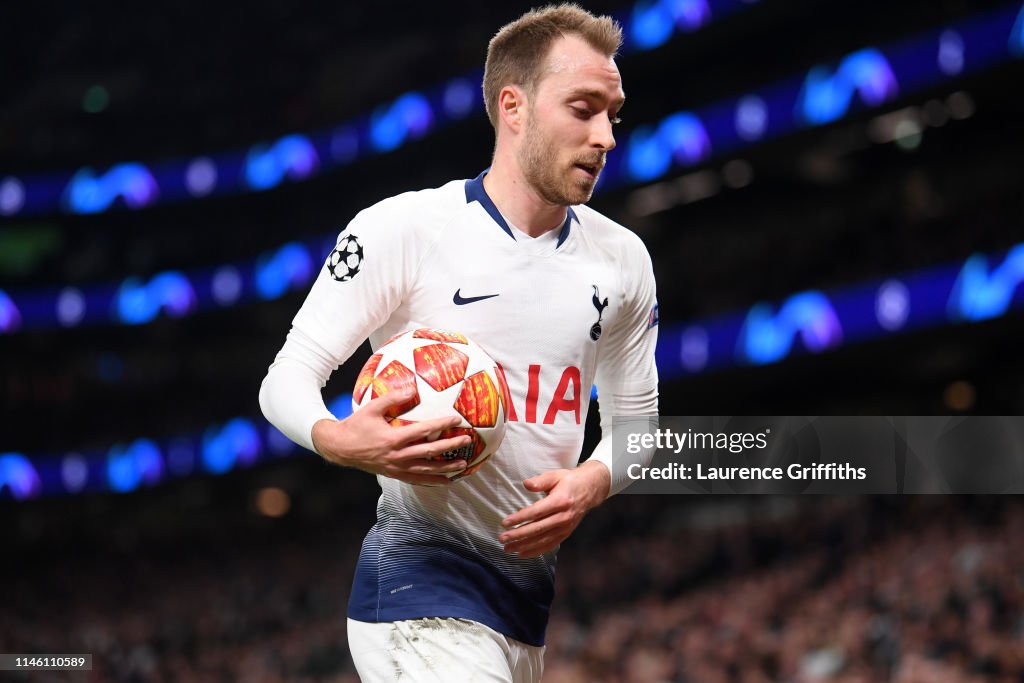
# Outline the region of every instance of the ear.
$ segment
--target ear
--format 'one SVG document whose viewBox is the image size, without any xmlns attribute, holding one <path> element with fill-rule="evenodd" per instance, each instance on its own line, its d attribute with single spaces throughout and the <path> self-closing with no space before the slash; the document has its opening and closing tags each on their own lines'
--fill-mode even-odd
<svg viewBox="0 0 1024 683">
<path fill-rule="evenodd" d="M 512 85 L 501 88 L 498 98 L 498 118 L 514 132 L 519 133 L 525 121 L 526 113 L 526 101 L 525 92 L 517 86 Z"/>
</svg>

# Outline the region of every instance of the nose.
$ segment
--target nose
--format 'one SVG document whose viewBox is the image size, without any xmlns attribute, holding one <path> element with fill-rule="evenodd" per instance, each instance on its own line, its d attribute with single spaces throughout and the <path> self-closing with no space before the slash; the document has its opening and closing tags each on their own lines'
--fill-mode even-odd
<svg viewBox="0 0 1024 683">
<path fill-rule="evenodd" d="M 592 147 L 607 152 L 615 148 L 616 143 L 612 129 L 612 123 L 607 117 L 601 116 L 594 116 L 591 120 L 592 122 L 590 143 Z"/>
</svg>

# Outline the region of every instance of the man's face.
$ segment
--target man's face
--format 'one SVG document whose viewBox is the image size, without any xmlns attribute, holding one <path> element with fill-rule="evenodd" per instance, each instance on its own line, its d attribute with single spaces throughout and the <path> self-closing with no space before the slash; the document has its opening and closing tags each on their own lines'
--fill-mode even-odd
<svg viewBox="0 0 1024 683">
<path fill-rule="evenodd" d="M 611 129 L 624 100 L 619 72 L 613 60 L 602 55 L 577 36 L 567 36 L 557 40 L 551 47 L 544 72 L 528 100 L 527 114 L 517 158 L 525 178 L 539 195 L 548 203 L 566 206 L 588 202 L 608 153 L 616 145 Z"/>
</svg>

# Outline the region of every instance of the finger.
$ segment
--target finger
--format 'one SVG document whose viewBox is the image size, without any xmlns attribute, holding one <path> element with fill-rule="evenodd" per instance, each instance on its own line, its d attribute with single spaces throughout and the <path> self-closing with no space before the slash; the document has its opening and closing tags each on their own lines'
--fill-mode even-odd
<svg viewBox="0 0 1024 683">
<path fill-rule="evenodd" d="M 550 491 L 558 482 L 561 478 L 562 471 L 548 471 L 524 481 L 524 485 L 529 491 L 534 492 Z"/>
<path fill-rule="evenodd" d="M 507 528 L 530 523 L 548 516 L 559 511 L 562 507 L 561 501 L 556 498 L 545 497 L 507 517 L 502 521 L 502 525 Z"/>
<path fill-rule="evenodd" d="M 449 461 L 421 459 L 404 462 L 399 469 L 408 472 L 418 474 L 444 474 L 457 473 L 462 471 L 468 466 L 465 460 L 457 460 Z"/>
<path fill-rule="evenodd" d="M 411 389 L 396 389 L 388 391 L 380 396 L 369 401 L 363 409 L 383 416 L 390 410 L 400 405 L 413 399 L 415 394 Z"/>
<path fill-rule="evenodd" d="M 557 549 L 561 542 L 567 538 L 570 530 L 559 528 L 530 541 L 512 545 L 506 546 L 505 551 L 509 553 L 513 553 L 518 554 L 520 558 L 529 558 L 539 556 Z"/>
<path fill-rule="evenodd" d="M 412 444 L 394 453 L 392 457 L 401 461 L 407 460 L 439 457 L 448 452 L 464 448 L 472 442 L 469 436 L 459 436 L 446 439 L 439 439 L 432 442 Z"/>
<path fill-rule="evenodd" d="M 430 439 L 430 435 L 438 435 L 445 430 L 460 424 L 462 419 L 458 416 L 446 417 L 420 421 L 413 424 L 397 427 L 403 443 L 410 443 L 427 440 L 433 440 L 439 438 Z"/>
<path fill-rule="evenodd" d="M 499 535 L 499 542 L 506 545 L 514 543 L 520 543 L 535 538 L 569 522 L 569 517 L 567 513 L 556 513 L 504 532 Z"/>
</svg>

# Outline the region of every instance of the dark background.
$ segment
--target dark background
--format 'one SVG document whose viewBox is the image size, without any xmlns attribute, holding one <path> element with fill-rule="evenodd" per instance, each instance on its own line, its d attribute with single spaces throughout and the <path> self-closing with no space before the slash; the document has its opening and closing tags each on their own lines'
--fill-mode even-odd
<svg viewBox="0 0 1024 683">
<path fill-rule="evenodd" d="M 548 660 L 551 681 L 1024 681 L 1024 562 L 1019 549 L 1023 510 L 1018 499 L 682 499 L 626 496 L 595 512 L 563 550 Z M 96 495 L 15 504 L 0 493 L 7 605 L 0 604 L 0 652 L 93 652 L 98 663 L 90 680 L 350 680 L 342 612 L 360 537 L 372 522 L 376 486 L 368 476 L 329 467 L 310 455 L 216 478 L 196 478 L 129 495 Z M 127 7 L 111 2 L 22 4 L 0 27 L 0 175 L 218 152 L 293 132 L 316 130 L 359 115 L 409 89 L 422 88 L 482 66 L 489 35 L 530 6 L 523 3 L 287 3 L 232 5 L 188 1 Z M 654 258 L 663 326 L 732 311 L 808 288 L 828 289 L 1009 247 L 1018 241 L 1024 215 L 1023 63 L 1018 61 L 832 124 L 715 158 L 693 171 L 744 161 L 754 173 L 751 185 L 641 216 L 635 186 L 601 192 L 591 205 L 641 234 Z M 304 290 L 270 302 L 137 327 L 99 327 L 0 336 L 0 451 L 51 452 L 108 447 L 114 442 L 195 432 L 236 415 L 258 416 L 257 388 L 303 298 Z M 474 176 L 488 164 L 493 132 L 481 114 L 421 140 L 321 177 L 265 192 L 92 216 L 53 215 L 0 221 L 0 252 L 27 238 L 47 247 L 0 261 L 0 286 L 6 289 L 88 283 L 247 259 L 289 240 L 339 231 L 358 210 L 392 194 Z M 661 382 L 661 413 L 685 415 L 926 414 L 1020 414 L 1024 403 L 1018 342 L 1024 319 L 1013 313 L 992 321 L 914 333 L 758 368 L 739 368 Z M 628 97 L 621 134 L 676 110 L 701 106 L 823 63 L 1002 3 L 991 2 L 829 2 L 766 0 L 689 36 L 678 35 L 657 50 L 618 59 Z M 965 92 L 974 114 L 925 131 L 917 149 L 868 142 L 871 121 L 881 113 Z M 257 495 L 268 486 L 286 493 L 290 507 L 282 517 L 268 517 Z M 85 91 L 98 83 L 109 91 L 109 104 L 98 114 L 83 110 Z M 328 385 L 336 394 L 351 386 L 366 347 Z M 594 1 L 591 11 L 616 12 L 628 5 Z"/>
</svg>

